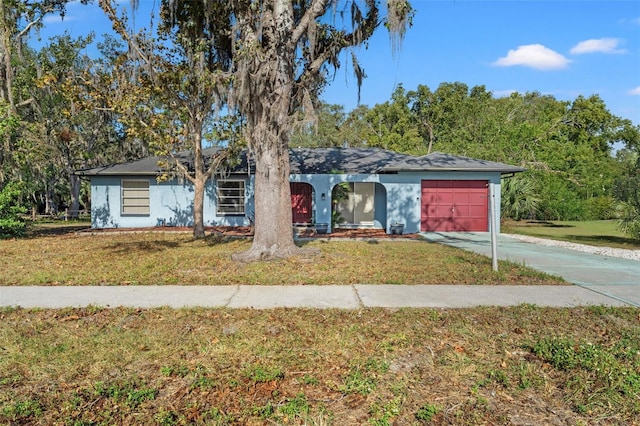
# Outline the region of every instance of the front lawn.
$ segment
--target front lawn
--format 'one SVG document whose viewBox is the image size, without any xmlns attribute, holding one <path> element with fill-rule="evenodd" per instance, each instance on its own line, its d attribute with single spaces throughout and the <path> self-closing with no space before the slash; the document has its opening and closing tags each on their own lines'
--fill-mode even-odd
<svg viewBox="0 0 640 426">
<path fill-rule="evenodd" d="M 555 309 L 524 305 L 514 308 L 313 310 L 295 309 L 257 310 L 200 309 L 103 309 L 96 307 L 56 310 L 0 309 L 0 424 L 14 425 L 187 425 L 482 425 L 512 424 L 633 425 L 640 417 L 640 328 L 637 308 L 597 308 Z"/>
<path fill-rule="evenodd" d="M 598 221 L 506 221 L 501 228 L 502 233 L 509 233 L 533 236 L 543 238 L 547 238 L 576 243 L 598 246 L 602 246 L 627 249 L 640 249 L 640 241 L 636 239 L 630 238 L 620 231 L 617 226 L 617 221 L 613 220 L 602 220 Z"/>
<path fill-rule="evenodd" d="M 251 240 L 210 237 L 204 240 L 195 240 L 187 233 L 142 233 L 86 235 L 72 233 L 60 235 L 39 235 L 28 239 L 6 240 L 0 244 L 0 285 L 160 285 L 165 284 L 218 285 L 251 284 L 255 285 L 312 284 L 566 284 L 562 279 L 537 272 L 520 264 L 501 261 L 498 274 L 492 271 L 490 258 L 441 245 L 420 241 L 305 241 L 300 243 L 319 249 L 320 254 L 312 257 L 296 257 L 285 260 L 240 264 L 231 260 L 231 255 L 249 248 Z"/>
</svg>

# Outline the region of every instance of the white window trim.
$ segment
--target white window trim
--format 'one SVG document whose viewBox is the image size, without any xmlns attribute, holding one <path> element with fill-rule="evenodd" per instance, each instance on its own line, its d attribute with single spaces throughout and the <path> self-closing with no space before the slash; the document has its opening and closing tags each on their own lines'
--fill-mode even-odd
<svg viewBox="0 0 640 426">
<path fill-rule="evenodd" d="M 145 179 L 121 179 L 121 216 L 150 216 L 150 188 L 151 186 L 149 180 Z M 146 205 L 143 204 L 135 207 L 146 207 L 148 212 L 139 212 L 135 213 L 131 212 L 125 212 L 125 208 L 130 206 L 125 206 L 125 182 L 143 182 L 147 184 L 147 197 L 134 197 L 128 196 L 126 199 L 133 199 L 135 198 L 144 200 L 145 198 L 147 202 Z"/>
<path fill-rule="evenodd" d="M 217 216 L 244 216 L 246 213 L 246 181 L 243 179 L 217 179 L 216 184 L 216 212 Z M 220 186 L 221 181 L 223 183 L 238 182 L 242 184 L 241 191 L 242 189 L 242 193 L 233 198 L 235 198 L 241 201 L 239 205 L 243 211 L 232 211 L 234 212 L 223 211 L 222 212 L 220 208 L 222 204 L 221 201 Z M 227 198 L 232 198 L 230 196 Z"/>
</svg>

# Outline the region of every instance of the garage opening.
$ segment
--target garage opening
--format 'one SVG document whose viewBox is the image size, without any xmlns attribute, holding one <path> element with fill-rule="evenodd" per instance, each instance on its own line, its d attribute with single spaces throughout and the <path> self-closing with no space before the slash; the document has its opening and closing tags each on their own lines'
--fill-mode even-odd
<svg viewBox="0 0 640 426">
<path fill-rule="evenodd" d="M 423 180 L 421 187 L 421 231 L 428 232 L 457 232 L 461 231 L 488 232 L 488 181 L 484 180 Z"/>
</svg>

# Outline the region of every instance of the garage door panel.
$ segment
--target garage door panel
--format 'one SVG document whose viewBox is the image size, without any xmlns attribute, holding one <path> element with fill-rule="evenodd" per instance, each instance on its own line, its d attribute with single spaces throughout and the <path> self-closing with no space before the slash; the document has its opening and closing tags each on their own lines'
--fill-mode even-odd
<svg viewBox="0 0 640 426">
<path fill-rule="evenodd" d="M 422 199 L 421 230 L 426 231 L 442 231 L 446 232 L 457 231 L 488 231 L 488 181 L 484 180 L 465 181 L 443 180 L 426 181 L 422 182 Z"/>
<path fill-rule="evenodd" d="M 451 207 L 447 206 L 436 206 L 434 210 L 435 210 L 436 217 L 441 218 L 447 218 L 452 216 L 453 214 Z"/>
<path fill-rule="evenodd" d="M 462 218 L 463 219 L 469 216 L 470 210 L 468 205 L 463 205 L 457 204 L 459 205 L 454 206 L 454 217 Z"/>
<path fill-rule="evenodd" d="M 451 192 L 438 192 L 438 194 L 436 198 L 436 203 L 441 204 L 445 203 L 450 205 L 454 203 L 454 194 Z"/>
<path fill-rule="evenodd" d="M 482 232 L 486 231 L 487 225 L 485 220 L 483 219 L 477 219 L 473 220 L 469 220 L 467 224 L 468 231 L 475 231 L 477 232 L 482 231 Z"/>
<path fill-rule="evenodd" d="M 486 218 L 486 206 L 481 206 L 478 205 L 474 206 L 468 206 L 468 213 L 469 217 L 478 218 L 482 218 L 482 219 Z"/>
<path fill-rule="evenodd" d="M 452 203 L 456 205 L 461 205 L 470 203 L 469 202 L 469 197 L 470 199 L 468 192 L 454 192 L 452 198 Z"/>
<path fill-rule="evenodd" d="M 478 189 L 482 191 L 486 190 L 488 187 L 488 181 L 480 180 L 474 180 L 472 181 L 464 181 L 467 183 L 467 187 L 471 189 Z"/>
</svg>

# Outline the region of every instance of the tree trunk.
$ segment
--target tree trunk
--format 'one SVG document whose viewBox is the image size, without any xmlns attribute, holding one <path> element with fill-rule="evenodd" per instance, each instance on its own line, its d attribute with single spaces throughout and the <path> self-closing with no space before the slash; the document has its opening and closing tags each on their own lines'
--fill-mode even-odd
<svg viewBox="0 0 640 426">
<path fill-rule="evenodd" d="M 207 178 L 202 150 L 202 143 L 201 132 L 196 125 L 194 130 L 192 130 L 192 133 L 196 139 L 194 146 L 194 160 L 195 178 L 192 182 L 194 186 L 194 202 L 193 209 L 194 227 L 193 231 L 194 237 L 198 239 L 205 238 L 204 219 L 204 198 L 205 186 Z"/>
<path fill-rule="evenodd" d="M 0 100 L 3 100 L 7 102 L 9 106 L 8 115 L 10 116 L 15 113 L 15 107 L 13 95 L 13 86 L 12 88 L 13 78 L 12 50 L 11 37 L 9 22 L 5 22 L 9 17 L 9 11 L 8 6 L 5 6 L 4 1 L 0 0 L 0 6 L 2 9 L 0 40 L 0 65 L 4 67 L 2 71 L 3 78 L 3 82 L 0 86 Z"/>
<path fill-rule="evenodd" d="M 0 85 L 0 101 L 7 102 L 8 107 L 5 118 L 9 119 L 16 113 L 14 101 L 12 84 L 13 78 L 13 73 L 11 37 L 9 24 L 7 21 L 9 12 L 5 5 L 3 0 L 0 0 L 0 7 L 2 10 L 0 18 L 0 67 L 4 68 L 0 72 L 2 77 Z M 8 129 L 4 132 L 4 136 L 0 150 L 0 183 L 5 180 L 4 171 L 5 173 L 5 161 L 10 161 L 12 149 L 11 138 L 12 132 Z M 2 121 L 5 117 L 0 117 Z"/>
<path fill-rule="evenodd" d="M 291 105 L 294 75 L 293 75 L 295 55 L 288 43 L 291 39 L 293 24 L 293 13 L 291 3 L 285 0 L 275 0 L 272 19 L 266 16 L 262 22 L 266 25 L 262 28 L 263 42 L 269 43 L 262 48 L 269 59 L 260 62 L 259 55 L 252 55 L 246 59 L 248 87 L 244 102 L 244 113 L 246 117 L 246 131 L 248 143 L 255 157 L 255 186 L 254 190 L 255 214 L 255 232 L 252 246 L 248 251 L 235 255 L 234 260 L 249 261 L 287 257 L 308 252 L 296 246 L 293 239 L 291 202 L 289 181 L 290 169 L 288 148 L 289 144 Z"/>
<path fill-rule="evenodd" d="M 55 181 L 53 178 L 49 178 L 46 183 L 45 198 L 45 214 L 53 216 L 57 215 L 58 211 L 57 205 L 55 201 L 55 196 L 54 191 L 55 185 Z"/>
<path fill-rule="evenodd" d="M 255 187 L 254 195 L 255 211 L 255 231 L 252 247 L 246 252 L 237 255 L 235 259 L 244 261 L 263 260 L 272 258 L 285 257 L 300 253 L 300 249 L 294 244 L 292 229 L 292 217 L 289 178 L 289 159 L 288 150 L 282 151 L 283 146 L 273 140 L 274 135 L 270 135 L 272 139 L 268 142 L 263 138 L 260 148 L 260 152 L 256 154 Z"/>
<path fill-rule="evenodd" d="M 206 176 L 204 179 L 200 178 L 196 178 L 194 185 L 194 213 L 193 211 L 194 225 L 193 232 L 194 238 L 200 239 L 201 238 L 205 238 L 204 217 L 204 196 L 206 180 Z"/>
<path fill-rule="evenodd" d="M 81 182 L 79 176 L 74 175 L 71 171 L 69 174 L 70 194 L 71 202 L 69 208 L 69 217 L 72 218 L 77 219 L 79 215 L 79 197 Z"/>
</svg>

